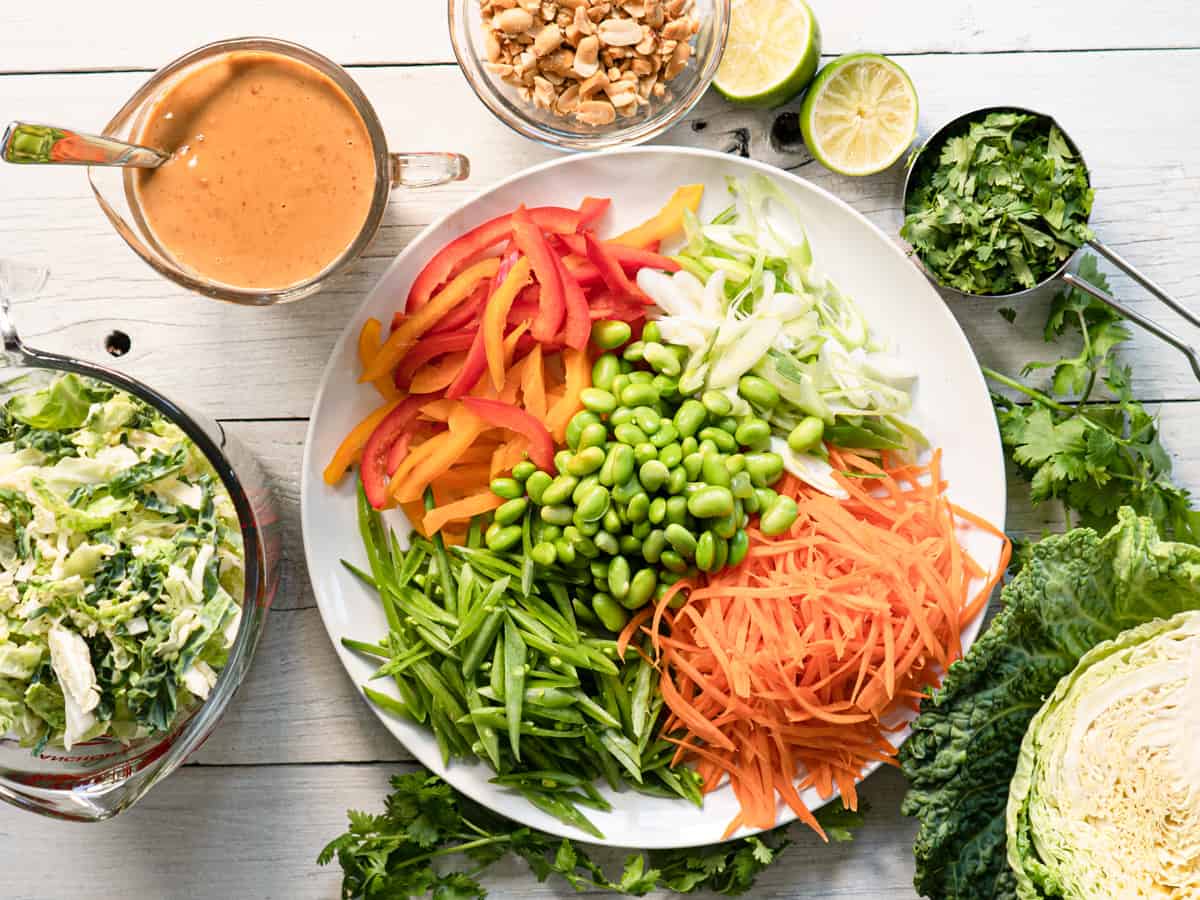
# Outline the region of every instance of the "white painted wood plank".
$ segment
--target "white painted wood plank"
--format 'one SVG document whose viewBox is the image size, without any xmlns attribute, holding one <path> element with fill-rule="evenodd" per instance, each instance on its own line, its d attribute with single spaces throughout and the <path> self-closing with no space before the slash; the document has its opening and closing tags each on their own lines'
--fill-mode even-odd
<svg viewBox="0 0 1200 900">
<path fill-rule="evenodd" d="M 114 820 L 97 825 L 56 823 L 0 808 L 0 838 L 7 861 L 20 860 L 19 879 L 7 868 L 4 896 L 13 900 L 126 900 L 132 898 L 171 900 L 330 900 L 338 895 L 340 868 L 319 869 L 314 860 L 324 844 L 344 830 L 346 808 L 380 810 L 390 775 L 400 768 L 388 764 L 367 766 L 187 767 L 153 790 L 138 806 Z M 872 808 L 866 826 L 854 843 L 825 845 L 800 826 L 791 830 L 795 843 L 777 865 L 768 870 L 751 895 L 756 898 L 861 898 L 899 900 L 913 897 L 911 842 L 916 823 L 898 815 L 904 787 L 900 773 L 890 769 L 873 775 L 860 792 Z M 563 883 L 538 884 L 523 863 L 506 862 L 485 879 L 493 898 L 521 897 L 538 900 L 579 896 Z M 612 865 L 619 864 L 620 852 L 602 851 L 596 856 Z"/>
<path fill-rule="evenodd" d="M 306 44 L 344 63 L 420 63 L 453 61 L 443 0 L 405 0 L 387 5 L 367 0 L 341 0 L 334 14 L 327 5 L 276 0 L 208 0 L 201 16 L 190 17 L 183 29 L 174 15 L 144 16 L 133 22 L 87 0 L 69 0 L 55 5 L 7 3 L 0 10 L 0 33 L 6 37 L 0 72 L 61 71 L 124 68 L 154 69 L 193 47 L 212 41 L 247 34 L 267 34 Z M 897 53 L 1029 51 L 1128 48 L 1194 47 L 1200 44 L 1200 16 L 1194 6 L 1173 0 L 1148 0 L 1133 10 L 1125 5 L 1091 3 L 1086 0 L 1025 0 L 1004 4 L 980 0 L 927 0 L 914 6 L 879 0 L 846 3 L 838 0 L 810 0 L 823 31 L 825 52 L 834 54 L 862 50 Z"/>
</svg>

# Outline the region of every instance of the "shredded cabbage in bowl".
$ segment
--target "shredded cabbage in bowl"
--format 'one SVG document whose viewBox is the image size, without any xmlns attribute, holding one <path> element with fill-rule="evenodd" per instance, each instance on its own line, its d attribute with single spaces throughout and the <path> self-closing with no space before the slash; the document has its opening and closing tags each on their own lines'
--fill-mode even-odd
<svg viewBox="0 0 1200 900">
<path fill-rule="evenodd" d="M 208 697 L 238 632 L 244 588 L 244 554 L 238 518 L 229 494 L 207 459 L 179 427 L 140 400 L 101 382 L 66 373 L 42 387 L 21 383 L 0 409 L 0 735 L 13 734 L 37 752 L 49 742 L 66 746 L 107 735 L 126 742 L 168 730 L 183 712 Z"/>
</svg>

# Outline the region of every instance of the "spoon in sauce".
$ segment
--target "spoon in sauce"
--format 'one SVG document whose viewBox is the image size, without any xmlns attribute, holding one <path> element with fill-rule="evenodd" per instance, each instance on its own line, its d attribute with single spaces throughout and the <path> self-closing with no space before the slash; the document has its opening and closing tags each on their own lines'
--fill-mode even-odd
<svg viewBox="0 0 1200 900">
<path fill-rule="evenodd" d="M 10 163 L 27 164 L 106 166 L 133 168 L 155 168 L 170 159 L 170 154 L 154 148 L 128 143 L 111 138 L 78 132 L 54 126 L 13 121 L 6 128 L 0 142 L 0 158 Z"/>
</svg>

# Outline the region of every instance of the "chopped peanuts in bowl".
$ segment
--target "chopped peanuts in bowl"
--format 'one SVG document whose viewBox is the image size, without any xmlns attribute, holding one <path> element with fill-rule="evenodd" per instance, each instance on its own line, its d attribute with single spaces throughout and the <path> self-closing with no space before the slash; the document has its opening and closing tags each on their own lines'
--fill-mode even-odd
<svg viewBox="0 0 1200 900">
<path fill-rule="evenodd" d="M 717 71 L 728 28 L 730 0 L 449 0 L 452 41 L 461 67 L 480 99 L 506 124 L 530 138 L 565 149 L 586 150 L 638 143 L 652 138 L 679 120 L 701 97 Z"/>
</svg>

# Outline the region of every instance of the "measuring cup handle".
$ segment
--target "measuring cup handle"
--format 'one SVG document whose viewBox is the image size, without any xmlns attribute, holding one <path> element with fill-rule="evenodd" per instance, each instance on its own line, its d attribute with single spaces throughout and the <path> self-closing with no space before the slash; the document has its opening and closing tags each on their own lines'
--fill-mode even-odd
<svg viewBox="0 0 1200 900">
<path fill-rule="evenodd" d="M 1141 285 L 1148 291 L 1191 324 L 1200 328 L 1200 317 L 1171 297 L 1159 286 L 1113 250 L 1094 237 L 1089 244 L 1094 250 Z"/>
<path fill-rule="evenodd" d="M 1196 350 L 1176 335 L 1134 310 L 1122 304 L 1106 292 L 1100 289 L 1073 273 L 1067 272 L 1061 277 L 1067 284 L 1089 294 L 1127 319 L 1150 333 L 1180 350 L 1187 358 L 1196 378 L 1200 382 L 1200 357 Z"/>
<path fill-rule="evenodd" d="M 390 186 L 428 187 L 469 178 L 470 166 L 468 159 L 460 154 L 428 152 L 426 153 L 390 153 Z"/>
</svg>

